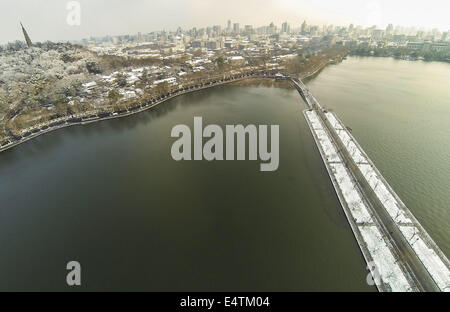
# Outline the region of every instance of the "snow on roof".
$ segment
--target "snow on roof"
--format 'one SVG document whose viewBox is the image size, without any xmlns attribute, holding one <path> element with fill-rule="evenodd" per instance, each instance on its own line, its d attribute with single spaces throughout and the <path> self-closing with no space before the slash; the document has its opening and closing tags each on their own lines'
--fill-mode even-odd
<svg viewBox="0 0 450 312">
<path fill-rule="evenodd" d="M 172 84 L 176 82 L 176 78 L 175 77 L 172 77 L 164 79 L 154 81 L 153 85 L 157 85 L 161 83 L 166 82 L 170 84 Z"/>
<path fill-rule="evenodd" d="M 189 60 L 185 62 L 191 65 L 195 65 L 205 63 L 203 64 L 210 63 L 212 62 L 209 59 L 205 58 L 200 58 L 202 59 L 199 59 Z"/>
<path fill-rule="evenodd" d="M 205 70 L 205 67 L 201 66 L 196 66 L 198 67 L 194 67 L 193 70 L 195 72 L 201 71 Z"/>
<path fill-rule="evenodd" d="M 134 83 L 139 80 L 139 77 L 133 74 L 130 74 L 128 78 L 126 79 L 128 84 L 129 82 L 130 84 Z"/>
<path fill-rule="evenodd" d="M 136 97 L 136 95 L 135 91 L 129 90 L 119 89 L 118 93 L 124 96 L 124 98 L 132 98 Z"/>
<path fill-rule="evenodd" d="M 91 88 L 97 85 L 98 84 L 94 81 L 93 81 L 86 83 L 82 84 L 83 87 L 87 89 Z"/>
<path fill-rule="evenodd" d="M 140 68 L 131 69 L 133 70 L 131 71 L 136 73 L 137 72 L 142 73 L 143 72 L 145 68 L 144 67 L 140 67 Z"/>
<path fill-rule="evenodd" d="M 292 58 L 298 56 L 295 54 L 289 54 L 285 55 L 279 56 L 280 59 L 287 58 Z"/>
</svg>

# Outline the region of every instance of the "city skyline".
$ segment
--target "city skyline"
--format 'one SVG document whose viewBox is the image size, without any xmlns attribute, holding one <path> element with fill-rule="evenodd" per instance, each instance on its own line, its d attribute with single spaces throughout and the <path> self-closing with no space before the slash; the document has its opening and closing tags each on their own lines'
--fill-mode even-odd
<svg viewBox="0 0 450 312">
<path fill-rule="evenodd" d="M 285 0 L 275 2 L 270 0 L 261 2 L 252 0 L 242 3 L 232 0 L 225 3 L 217 1 L 206 2 L 195 0 L 188 1 L 176 0 L 167 2 L 138 0 L 131 3 L 117 0 L 109 1 L 100 0 L 90 1 L 81 0 L 81 26 L 69 26 L 66 21 L 69 12 L 66 8 L 68 1 L 38 1 L 21 0 L 17 1 L 1 1 L 0 12 L 11 12 L 0 20 L 0 24 L 4 30 L 0 43 L 21 40 L 21 29 L 11 26 L 22 21 L 29 32 L 34 41 L 44 41 L 79 40 L 90 37 L 143 33 L 162 30 L 173 31 L 180 27 L 184 29 L 219 24 L 224 28 L 228 20 L 245 25 L 262 26 L 272 22 L 279 26 L 286 21 L 294 28 L 298 28 L 305 19 L 309 24 L 346 26 L 353 24 L 368 27 L 374 25 L 384 30 L 388 24 L 430 30 L 435 28 L 441 31 L 448 31 L 450 26 L 445 15 L 449 5 L 443 1 L 431 0 L 425 4 L 421 1 L 398 1 L 394 4 L 383 0 L 357 1 L 353 0 L 337 2 L 300 0 L 301 1 Z M 248 14 L 252 9 L 255 14 Z M 47 23 L 41 23 L 44 18 Z"/>
</svg>

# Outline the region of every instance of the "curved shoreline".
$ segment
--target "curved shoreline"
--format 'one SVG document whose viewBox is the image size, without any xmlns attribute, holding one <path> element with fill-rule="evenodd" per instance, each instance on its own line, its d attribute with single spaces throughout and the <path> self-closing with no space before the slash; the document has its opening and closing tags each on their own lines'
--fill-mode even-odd
<svg viewBox="0 0 450 312">
<path fill-rule="evenodd" d="M 49 133 L 58 130 L 69 127 L 84 125 L 97 122 L 130 116 L 140 113 L 155 107 L 169 100 L 179 96 L 184 95 L 198 91 L 232 83 L 238 81 L 249 79 L 279 79 L 282 77 L 283 80 L 289 79 L 290 81 L 291 77 L 285 76 L 276 76 L 272 74 L 269 75 L 265 74 L 250 74 L 246 75 L 239 75 L 235 78 L 227 80 L 221 80 L 216 83 L 207 82 L 199 87 L 186 90 L 180 92 L 170 93 L 160 100 L 152 101 L 133 107 L 122 113 L 116 112 L 112 113 L 108 116 L 103 117 L 99 117 L 98 113 L 93 112 L 89 115 L 85 117 L 85 120 L 74 122 L 69 122 L 74 117 L 66 117 L 64 121 L 53 121 L 53 123 L 57 122 L 57 125 L 43 129 L 38 127 L 27 131 L 32 133 L 25 137 L 22 137 L 19 141 L 14 141 L 4 146 L 0 147 L 0 153 L 6 151 L 38 137 Z M 90 117 L 94 114 L 98 117 Z M 34 133 L 32 132 L 38 129 L 40 130 Z"/>
<path fill-rule="evenodd" d="M 115 112 L 110 114 L 109 116 L 101 117 L 98 116 L 98 112 L 93 112 L 89 115 L 97 114 L 97 117 L 86 116 L 86 120 L 82 120 L 78 122 L 70 122 L 68 121 L 74 117 L 66 117 L 62 123 L 45 129 L 40 128 L 30 129 L 31 134 L 19 140 L 0 147 L 0 153 L 20 145 L 42 135 L 61 129 L 73 126 L 78 126 L 113 119 L 134 115 L 155 107 L 175 97 L 218 86 L 229 84 L 248 79 L 280 79 L 281 76 L 274 75 L 273 72 L 265 72 L 265 74 L 261 73 L 234 76 L 236 77 L 229 80 L 221 80 L 216 83 L 207 82 L 200 87 L 186 90 L 164 97 L 164 98 L 149 105 L 149 103 L 133 107 L 122 113 Z M 302 80 L 310 78 L 318 74 L 327 66 L 331 64 L 330 62 L 325 62 L 312 71 L 307 73 L 301 77 Z M 288 76 L 282 76 L 283 81 L 293 79 Z M 40 130 L 34 133 L 32 132 L 38 129 Z"/>
</svg>

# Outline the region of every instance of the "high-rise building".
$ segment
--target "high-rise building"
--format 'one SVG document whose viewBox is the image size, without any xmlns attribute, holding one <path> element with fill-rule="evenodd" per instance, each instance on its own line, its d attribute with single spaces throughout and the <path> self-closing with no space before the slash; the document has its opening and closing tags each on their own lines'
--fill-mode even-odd
<svg viewBox="0 0 450 312">
<path fill-rule="evenodd" d="M 306 21 L 304 21 L 301 26 L 301 34 L 304 35 L 307 33 L 307 26 Z"/>
<path fill-rule="evenodd" d="M 227 27 L 227 32 L 230 33 L 231 33 L 232 29 L 232 24 L 231 20 L 228 20 Z"/>
<path fill-rule="evenodd" d="M 218 35 L 220 35 L 221 31 L 221 27 L 220 25 L 217 25 L 213 26 L 213 31 Z"/>
<path fill-rule="evenodd" d="M 253 33 L 253 26 L 251 25 L 245 25 L 245 32 L 248 36 L 249 35 Z"/>
<path fill-rule="evenodd" d="M 233 26 L 233 31 L 235 34 L 239 34 L 240 30 L 240 24 L 238 23 L 234 23 Z"/>
<path fill-rule="evenodd" d="M 286 22 L 285 21 L 282 25 L 282 32 L 285 33 L 290 33 L 290 27 L 288 23 Z"/>
<path fill-rule="evenodd" d="M 269 33 L 270 35 L 274 35 L 276 32 L 276 27 L 272 21 L 271 24 L 269 26 Z"/>
<path fill-rule="evenodd" d="M 372 31 L 372 35 L 371 37 L 375 40 L 379 40 L 383 39 L 384 35 L 385 32 L 383 30 L 379 29 L 375 29 Z"/>
<path fill-rule="evenodd" d="M 30 38 L 23 25 L 21 24 L 23 23 L 20 23 L 25 39 L 26 42 L 28 47 L 31 47 L 32 45 L 31 39 Z"/>
</svg>

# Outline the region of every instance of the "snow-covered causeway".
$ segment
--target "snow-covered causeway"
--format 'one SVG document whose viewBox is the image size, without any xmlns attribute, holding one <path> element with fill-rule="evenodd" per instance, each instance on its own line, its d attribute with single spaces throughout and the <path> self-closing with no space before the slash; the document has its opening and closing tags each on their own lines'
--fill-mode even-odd
<svg viewBox="0 0 450 312">
<path fill-rule="evenodd" d="M 450 265 L 449 261 L 428 234 L 393 190 L 378 170 L 353 137 L 343 125 L 341 121 L 332 112 L 326 112 L 326 117 L 331 124 L 354 161 L 376 195 L 392 219 L 400 229 L 402 233 L 417 255 L 441 291 L 450 292 Z"/>
<path fill-rule="evenodd" d="M 392 189 L 359 145 L 340 120 L 331 112 L 325 112 L 326 118 L 333 129 L 328 129 L 315 111 L 307 110 L 304 114 L 318 147 L 345 213 L 360 247 L 369 267 L 375 264 L 376 272 L 372 271 L 373 279 L 381 278 L 382 282 L 377 284 L 379 291 L 414 291 L 418 290 L 393 248 L 390 241 L 383 233 L 382 227 L 371 214 L 371 209 L 344 161 L 342 159 L 332 138 L 328 131 L 334 131 L 345 147 L 356 165 L 390 216 L 413 249 L 438 287 L 442 291 L 450 291 L 450 265 L 449 261 Z"/>
</svg>

